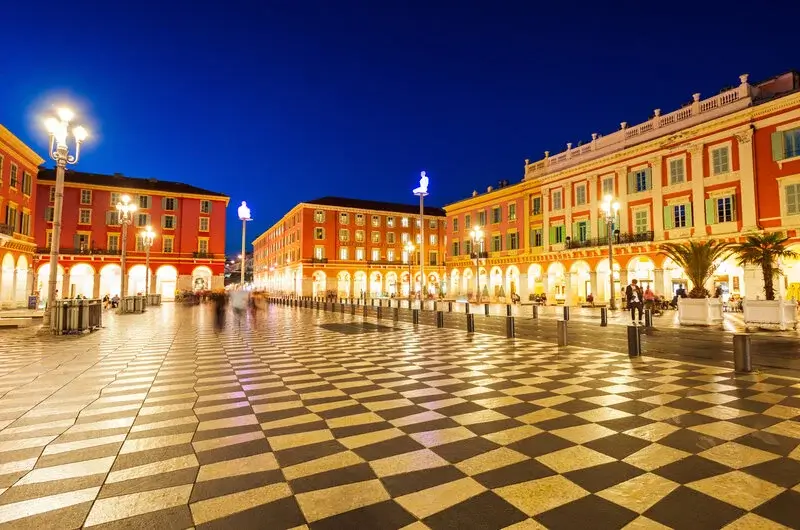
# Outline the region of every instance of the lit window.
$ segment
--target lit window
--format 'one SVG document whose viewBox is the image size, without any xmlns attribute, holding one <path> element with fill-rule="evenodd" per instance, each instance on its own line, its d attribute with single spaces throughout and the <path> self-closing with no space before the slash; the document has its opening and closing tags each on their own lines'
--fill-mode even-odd
<svg viewBox="0 0 800 530">
<path fill-rule="evenodd" d="M 670 184 L 674 185 L 675 184 L 683 183 L 685 180 L 685 173 L 684 158 L 674 159 L 669 161 Z"/>
<path fill-rule="evenodd" d="M 362 248 L 357 248 L 356 251 L 355 255 L 355 259 L 358 261 L 363 261 L 364 259 L 364 249 Z"/>
<path fill-rule="evenodd" d="M 314 255 L 316 259 L 320 260 L 324 258 L 324 247 L 320 246 L 316 246 L 314 250 Z"/>
<path fill-rule="evenodd" d="M 349 256 L 349 249 L 345 247 L 346 248 L 340 248 L 339 251 L 339 256 L 340 260 L 347 260 L 349 259 L 348 254 Z"/>
<path fill-rule="evenodd" d="M 603 195 L 614 195 L 614 177 L 609 177 L 602 180 L 602 187 Z"/>
<path fill-rule="evenodd" d="M 403 217 L 401 220 L 401 226 L 404 227 L 408 227 L 409 225 L 409 220 L 407 217 Z"/>
<path fill-rule="evenodd" d="M 431 245 L 436 245 L 438 240 L 438 238 L 436 234 L 430 234 L 429 239 L 430 246 Z"/>
<path fill-rule="evenodd" d="M 586 185 L 580 185 L 576 187 L 576 205 L 582 205 L 586 204 Z"/>
<path fill-rule="evenodd" d="M 395 224 L 394 217 L 387 217 L 386 223 L 387 227 L 392 228 L 396 225 Z"/>
<path fill-rule="evenodd" d="M 210 222 L 210 218 L 206 217 L 201 217 L 200 219 L 199 226 L 199 230 L 205 232 L 209 231 Z"/>
<path fill-rule="evenodd" d="M 364 215 L 362 214 L 356 214 L 356 218 L 355 221 L 357 225 L 363 225 L 364 223 Z"/>
<path fill-rule="evenodd" d="M 316 210 L 314 214 L 314 219 L 316 223 L 323 223 L 325 219 L 325 212 L 322 210 Z"/>
<path fill-rule="evenodd" d="M 387 250 L 387 261 L 392 262 L 396 261 L 395 260 L 395 251 L 390 249 L 391 250 Z"/>
<path fill-rule="evenodd" d="M 376 215 L 373 215 L 371 218 L 371 223 L 373 227 L 379 227 L 380 225 L 380 217 Z"/>
<path fill-rule="evenodd" d="M 557 211 L 562 209 L 562 197 L 561 192 L 559 189 L 558 191 L 554 191 L 552 195 L 553 207 L 553 211 Z"/>
<path fill-rule="evenodd" d="M 347 229 L 340 229 L 339 233 L 339 237 L 340 241 L 349 241 L 349 230 Z"/>
<path fill-rule="evenodd" d="M 340 224 L 348 224 L 349 222 L 349 215 L 346 213 L 340 213 L 339 218 Z"/>
<path fill-rule="evenodd" d="M 371 260 L 374 261 L 379 261 L 380 259 L 380 250 L 378 249 L 372 249 L 371 254 Z"/>
<path fill-rule="evenodd" d="M 80 209 L 79 212 L 79 223 L 82 224 L 91 224 L 91 209 Z"/>
<path fill-rule="evenodd" d="M 511 221 L 515 221 L 516 219 L 516 203 L 512 203 L 508 205 L 508 220 Z"/>
<path fill-rule="evenodd" d="M 320 227 L 316 227 L 314 231 L 314 238 L 317 240 L 323 240 L 324 238 L 324 228 Z"/>
<path fill-rule="evenodd" d="M 364 240 L 364 231 L 362 230 L 356 230 L 355 233 L 355 241 L 358 242 L 363 242 Z"/>
<path fill-rule="evenodd" d="M 730 172 L 730 164 L 729 149 L 727 146 L 711 150 L 711 154 L 712 174 L 715 175 L 722 174 Z"/>
</svg>

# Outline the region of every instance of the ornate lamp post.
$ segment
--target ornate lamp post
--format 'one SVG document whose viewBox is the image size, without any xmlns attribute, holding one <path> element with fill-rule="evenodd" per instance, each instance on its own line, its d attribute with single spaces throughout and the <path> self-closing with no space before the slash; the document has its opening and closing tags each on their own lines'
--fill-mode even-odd
<svg viewBox="0 0 800 530">
<path fill-rule="evenodd" d="M 127 295 L 127 275 L 126 264 L 127 242 L 127 227 L 133 223 L 133 215 L 137 209 L 137 205 L 132 203 L 129 195 L 122 195 L 116 206 L 118 212 L 119 222 L 122 227 L 121 262 L 122 273 L 121 276 L 121 292 L 120 296 L 123 300 Z M 124 312 L 125 308 L 124 303 L 120 303 L 120 312 Z"/>
<path fill-rule="evenodd" d="M 142 239 L 142 243 L 145 249 L 146 255 L 146 266 L 145 289 L 145 305 L 149 302 L 150 288 L 149 282 L 150 276 L 150 250 L 157 233 L 152 230 L 151 226 L 147 225 L 144 230 L 140 231 L 139 235 Z"/>
<path fill-rule="evenodd" d="M 427 294 L 425 289 L 426 283 L 424 268 L 425 254 L 424 256 L 425 242 L 424 204 L 424 197 L 428 195 L 427 191 L 429 180 L 425 171 L 422 171 L 420 175 L 419 187 L 413 190 L 413 194 L 419 197 L 420 203 L 420 216 L 419 220 L 420 224 L 420 257 L 419 261 L 421 277 L 421 299 L 425 299 Z"/>
<path fill-rule="evenodd" d="M 415 250 L 415 245 L 409 240 L 404 247 L 404 249 L 407 255 L 409 272 L 409 291 L 408 295 L 410 299 L 411 297 L 413 281 L 412 272 L 412 268 L 413 254 Z"/>
<path fill-rule="evenodd" d="M 616 308 L 613 263 L 613 227 L 616 216 L 620 206 L 618 202 L 613 200 L 613 198 L 610 194 L 605 196 L 600 209 L 602 214 L 604 215 L 607 229 L 608 245 L 609 282 L 610 292 L 610 309 L 615 310 Z"/>
<path fill-rule="evenodd" d="M 57 111 L 58 118 L 50 117 L 44 122 L 49 134 L 49 155 L 56 163 L 56 175 L 52 238 L 50 246 L 50 271 L 47 304 L 49 309 L 51 303 L 55 302 L 57 289 L 57 273 L 61 231 L 65 169 L 67 164 L 78 164 L 81 143 L 87 138 L 88 134 L 86 130 L 80 126 L 70 129 L 75 140 L 75 154 L 70 156 L 67 141 L 71 122 L 74 117 L 74 113 L 70 109 L 62 108 Z M 51 315 L 49 310 L 44 313 L 43 322 L 46 326 L 50 323 Z"/>
<path fill-rule="evenodd" d="M 480 259 L 482 252 L 482 247 L 484 239 L 484 233 L 480 226 L 475 226 L 470 232 L 472 251 L 475 260 L 476 270 L 476 299 L 479 304 L 481 300 L 480 281 L 479 277 L 480 269 Z"/>
<path fill-rule="evenodd" d="M 246 266 L 246 241 L 245 237 L 246 231 L 246 222 L 251 221 L 251 211 L 247 206 L 245 201 L 242 201 L 241 205 L 238 209 L 238 216 L 242 223 L 242 238 L 241 245 L 242 249 L 241 256 L 241 287 L 243 288 L 245 284 Z"/>
</svg>

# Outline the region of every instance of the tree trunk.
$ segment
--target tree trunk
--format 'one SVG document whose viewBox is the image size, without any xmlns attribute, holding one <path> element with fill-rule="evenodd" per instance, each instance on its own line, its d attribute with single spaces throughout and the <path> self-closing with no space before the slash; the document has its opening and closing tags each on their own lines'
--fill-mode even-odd
<svg viewBox="0 0 800 530">
<path fill-rule="evenodd" d="M 762 273 L 764 281 L 764 287 L 766 298 L 766 300 L 774 300 L 775 298 L 774 294 L 773 275 L 773 270 L 771 264 L 763 263 L 762 266 Z"/>
</svg>

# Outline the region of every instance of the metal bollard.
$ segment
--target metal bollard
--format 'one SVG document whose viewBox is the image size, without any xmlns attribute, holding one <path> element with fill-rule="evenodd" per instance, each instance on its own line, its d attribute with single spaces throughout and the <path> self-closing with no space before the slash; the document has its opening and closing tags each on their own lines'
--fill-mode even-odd
<svg viewBox="0 0 800 530">
<path fill-rule="evenodd" d="M 394 307 L 393 310 L 393 319 L 394 321 L 398 321 L 399 319 L 399 303 L 398 306 Z"/>
<path fill-rule="evenodd" d="M 320 309 L 320 303 L 318 300 L 316 303 L 316 310 L 319 311 Z"/>
<path fill-rule="evenodd" d="M 408 300 L 408 309 L 412 309 L 412 302 L 410 298 Z"/>
<path fill-rule="evenodd" d="M 352 303 L 350 305 L 350 309 L 351 315 L 355 315 L 356 309 L 356 305 Z"/>
<path fill-rule="evenodd" d="M 382 299 L 378 299 L 378 307 L 382 307 L 382 303 L 383 301 Z"/>
<path fill-rule="evenodd" d="M 484 313 L 487 318 L 490 314 L 490 307 L 488 303 L 484 305 Z"/>
<path fill-rule="evenodd" d="M 514 317 L 510 315 L 506 317 L 506 338 L 515 338 L 515 321 Z"/>
<path fill-rule="evenodd" d="M 563 319 L 564 321 L 568 321 L 570 316 L 569 311 L 569 307 L 565 305 L 563 308 Z"/>
<path fill-rule="evenodd" d="M 557 346 L 567 346 L 568 342 L 567 327 L 568 321 L 564 320 L 559 320 L 561 321 L 557 321 Z"/>
<path fill-rule="evenodd" d="M 653 326 L 653 319 L 652 310 L 647 308 L 644 312 L 644 319 L 645 327 L 648 328 L 652 328 Z"/>
<path fill-rule="evenodd" d="M 452 302 L 448 302 L 448 312 L 452 313 L 453 311 L 453 304 Z"/>
<path fill-rule="evenodd" d="M 603 307 L 601 308 L 600 319 L 600 326 L 603 327 L 607 327 L 608 323 L 608 309 L 607 307 Z"/>
<path fill-rule="evenodd" d="M 532 307 L 532 318 L 535 320 L 539 318 L 539 306 L 535 304 Z"/>
<path fill-rule="evenodd" d="M 438 310 L 437 307 L 437 301 L 433 301 L 432 306 L 433 304 L 433 311 L 437 311 Z"/>
<path fill-rule="evenodd" d="M 753 371 L 751 355 L 751 334 L 740 333 L 742 334 L 734 334 L 733 340 L 734 354 L 734 363 L 735 371 L 741 373 L 748 373 Z"/>
<path fill-rule="evenodd" d="M 345 305 L 343 301 L 341 302 L 340 303 L 340 312 L 343 314 L 345 310 Z"/>
<path fill-rule="evenodd" d="M 368 315 L 368 308 L 366 304 L 363 307 L 363 313 L 362 311 L 363 317 L 367 317 Z"/>
<path fill-rule="evenodd" d="M 376 315 L 377 319 L 381 319 L 382 317 L 382 312 L 383 308 L 380 302 L 376 309 Z"/>
<path fill-rule="evenodd" d="M 444 315 L 443 311 L 436 311 L 436 324 L 437 328 L 444 328 Z"/>
<path fill-rule="evenodd" d="M 465 312 L 466 314 L 470 314 L 470 305 L 467 301 L 467 303 L 465 303 Z"/>
<path fill-rule="evenodd" d="M 414 308 L 416 309 L 412 309 L 412 323 L 416 325 L 419 324 L 419 309 Z"/>
<path fill-rule="evenodd" d="M 466 317 L 467 327 L 467 332 L 470 333 L 475 332 L 475 325 L 474 314 L 470 313 L 467 313 Z"/>
<path fill-rule="evenodd" d="M 506 304 L 506 315 L 507 317 L 511 317 L 512 315 L 512 307 L 510 304 Z"/>
<path fill-rule="evenodd" d="M 636 325 L 629 325 L 627 328 L 628 356 L 632 358 L 641 356 L 641 340 L 640 327 Z"/>
</svg>

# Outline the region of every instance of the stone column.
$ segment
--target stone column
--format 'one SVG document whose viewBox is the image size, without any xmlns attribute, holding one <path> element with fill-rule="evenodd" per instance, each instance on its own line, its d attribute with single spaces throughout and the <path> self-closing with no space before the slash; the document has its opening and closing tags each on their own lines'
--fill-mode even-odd
<svg viewBox="0 0 800 530">
<path fill-rule="evenodd" d="M 13 271 L 12 279 L 11 292 L 10 300 L 15 303 L 17 298 L 17 286 L 18 270 L 15 268 Z"/>
<path fill-rule="evenodd" d="M 662 241 L 664 237 L 663 201 L 662 182 L 662 173 L 663 159 L 660 155 L 650 160 L 652 185 L 652 201 L 653 215 L 651 220 L 654 233 L 654 241 Z"/>
<path fill-rule="evenodd" d="M 71 296 L 71 268 L 64 267 L 64 273 L 62 285 L 62 291 L 60 294 L 60 298 L 66 298 Z"/>
<path fill-rule="evenodd" d="M 663 269 L 654 269 L 654 285 L 656 294 L 663 295 L 668 298 L 671 298 L 672 294 L 669 291 L 665 283 L 665 275 Z"/>
<path fill-rule="evenodd" d="M 619 288 L 616 288 L 614 294 L 615 298 L 620 301 L 619 307 L 621 308 L 622 293 L 627 286 L 629 282 L 627 269 L 621 268 L 619 272 Z M 613 276 L 613 270 L 612 273 Z"/>
<path fill-rule="evenodd" d="M 755 194 L 755 181 L 752 142 L 753 130 L 749 128 L 735 135 L 738 145 L 739 173 L 740 177 L 741 203 L 737 205 L 737 210 L 741 212 L 742 228 L 742 232 L 752 231 L 757 229 Z"/>
<path fill-rule="evenodd" d="M 599 302 L 598 295 L 598 276 L 596 271 L 590 271 L 589 275 L 590 279 L 590 285 L 591 293 L 594 297 L 596 302 Z"/>
<path fill-rule="evenodd" d="M 36 286 L 36 276 L 34 267 L 29 267 L 27 273 L 26 290 L 27 294 L 31 295 L 34 293 Z"/>
<path fill-rule="evenodd" d="M 628 220 L 628 189 L 627 168 L 623 167 L 616 170 L 617 187 L 619 191 L 618 201 L 620 206 L 619 211 L 619 216 L 620 224 L 614 229 L 618 229 L 622 233 L 630 232 Z M 610 238 L 614 234 L 609 234 Z"/>
<path fill-rule="evenodd" d="M 744 266 L 744 298 L 752 300 L 765 300 L 764 283 L 760 268 L 752 265 Z"/>
<path fill-rule="evenodd" d="M 93 294 L 92 296 L 96 299 L 101 298 L 100 289 L 101 276 L 99 273 L 95 273 L 94 276 L 93 290 Z"/>
<path fill-rule="evenodd" d="M 517 293 L 519 295 L 521 303 L 527 302 L 530 294 L 530 290 L 528 286 L 528 277 L 527 273 L 520 273 L 518 278 Z"/>
<path fill-rule="evenodd" d="M 693 145 L 689 149 L 691 169 L 692 189 L 692 205 L 693 221 L 695 229 L 694 236 L 700 236 L 705 235 L 705 228 L 707 224 L 705 213 L 705 196 L 704 185 L 703 162 L 702 158 L 703 150 L 703 143 Z"/>
<path fill-rule="evenodd" d="M 598 228 L 598 218 L 600 206 L 602 199 L 601 194 L 598 190 L 598 176 L 596 175 L 591 176 L 587 185 L 587 201 L 590 206 L 590 217 L 589 238 L 595 238 L 599 237 Z M 598 293 L 594 292 L 595 296 Z"/>
</svg>

